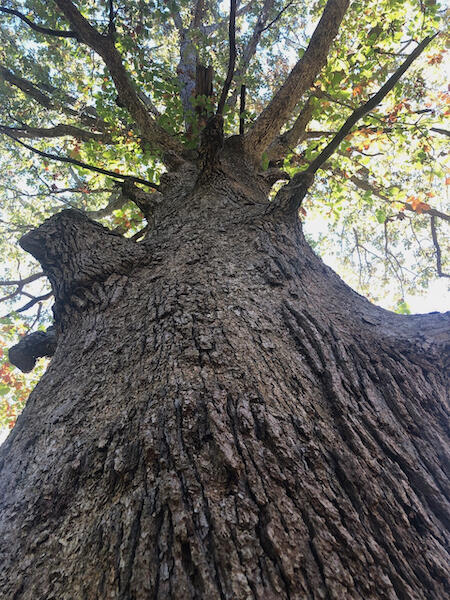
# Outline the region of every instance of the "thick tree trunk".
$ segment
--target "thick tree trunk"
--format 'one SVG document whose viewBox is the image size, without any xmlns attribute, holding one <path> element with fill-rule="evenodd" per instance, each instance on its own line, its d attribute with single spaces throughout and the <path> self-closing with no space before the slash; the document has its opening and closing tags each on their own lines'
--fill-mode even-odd
<svg viewBox="0 0 450 600">
<path fill-rule="evenodd" d="M 164 201 L 159 204 L 151 237 L 139 244 L 123 239 L 71 210 L 55 216 L 23 240 L 23 245 L 39 259 L 53 283 L 58 344 L 56 354 L 1 452 L 1 553 L 0 588 L 5 599 L 87 600 L 200 599 L 437 599 L 446 598 L 446 530 L 449 514 L 449 492 L 445 472 L 447 456 L 444 348 L 448 341 L 449 315 L 401 316 L 379 309 L 349 289 L 307 246 L 297 221 L 287 214 L 267 210 L 267 190 L 240 155 L 225 148 L 220 165 L 210 177 L 196 180 L 193 169 L 167 177 Z"/>
</svg>

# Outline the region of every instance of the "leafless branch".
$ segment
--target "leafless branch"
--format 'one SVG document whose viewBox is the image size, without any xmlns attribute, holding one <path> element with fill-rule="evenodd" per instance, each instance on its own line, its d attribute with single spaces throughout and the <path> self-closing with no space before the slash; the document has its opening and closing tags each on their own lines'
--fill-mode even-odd
<svg viewBox="0 0 450 600">
<path fill-rule="evenodd" d="M 79 40 L 78 34 L 72 31 L 54 30 L 37 25 L 20 12 L 14 9 L 4 7 L 0 7 L 0 12 L 18 17 L 20 19 L 24 22 L 35 31 L 43 34 L 48 35 L 65 38 L 73 38 Z"/>
<path fill-rule="evenodd" d="M 23 279 L 13 280 L 6 280 L 0 281 L 0 286 L 18 286 L 19 290 L 20 290 L 26 285 L 34 281 L 35 281 L 44 276 L 44 272 L 38 272 L 40 273 L 33 274 Z"/>
<path fill-rule="evenodd" d="M 436 259 L 436 270 L 439 277 L 450 277 L 450 275 L 443 272 L 442 269 L 442 262 L 441 249 L 438 241 L 436 227 L 435 216 L 431 216 L 430 225 L 433 243 L 435 249 Z"/>
<path fill-rule="evenodd" d="M 30 283 L 34 282 L 40 278 L 44 277 L 44 273 L 40 272 L 29 276 L 23 279 L 15 280 L 6 280 L 0 281 L 0 286 L 11 287 L 15 286 L 16 289 L 10 293 L 0 298 L 0 303 L 2 302 L 9 301 L 18 296 L 24 295 L 31 296 L 26 292 L 24 291 L 24 287 Z"/>
<path fill-rule="evenodd" d="M 240 99 L 239 116 L 240 114 L 239 123 L 239 133 L 240 135 L 244 135 L 245 129 L 245 119 L 244 115 L 245 113 L 246 93 L 246 86 L 242 83 L 240 90 Z"/>
<path fill-rule="evenodd" d="M 105 143 L 112 143 L 111 135 L 104 133 L 97 133 L 81 129 L 71 125 L 65 124 L 61 124 L 50 128 L 27 127 L 8 127 L 0 124 L 0 132 L 9 134 L 17 139 L 22 138 L 32 139 L 47 138 L 54 138 L 68 136 L 72 137 L 81 141 L 87 141 L 92 140 L 101 141 Z"/>
<path fill-rule="evenodd" d="M 231 84 L 233 78 L 236 60 L 236 31 L 235 27 L 236 15 L 236 0 L 230 0 L 229 32 L 229 59 L 226 78 L 222 90 L 219 100 L 217 110 L 217 115 L 222 115 L 225 104 Z"/>
<path fill-rule="evenodd" d="M 78 166 L 88 170 L 103 174 L 116 179 L 130 181 L 143 184 L 154 189 L 159 189 L 158 185 L 143 179 L 134 176 L 126 175 L 114 172 L 91 165 L 82 162 L 72 158 L 55 155 L 37 149 L 21 141 L 8 133 L 4 132 L 3 133 L 24 147 L 38 155 L 44 158 L 70 164 Z"/>
<path fill-rule="evenodd" d="M 10 316 L 14 313 L 26 312 L 26 311 L 30 309 L 38 303 L 39 303 L 46 300 L 52 296 L 52 292 L 47 293 L 40 296 L 34 297 L 28 302 L 24 305 L 12 311 L 3 317 L 1 318 L 6 318 Z"/>
</svg>

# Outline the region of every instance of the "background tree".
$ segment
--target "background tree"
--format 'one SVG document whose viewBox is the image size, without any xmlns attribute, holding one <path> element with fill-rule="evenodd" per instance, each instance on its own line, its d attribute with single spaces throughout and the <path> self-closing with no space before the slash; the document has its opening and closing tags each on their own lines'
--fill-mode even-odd
<svg viewBox="0 0 450 600">
<path fill-rule="evenodd" d="M 2 584 L 10 598 L 170 598 L 443 598 L 447 592 L 443 550 L 448 511 L 444 471 L 445 351 L 448 346 L 448 315 L 402 316 L 381 310 L 353 292 L 313 254 L 301 229 L 326 214 L 328 230 L 308 239 L 319 253 L 340 252 L 343 269 L 356 267 L 358 288 L 375 298 L 384 286 L 395 286 L 396 309 L 406 313 L 405 292 L 449 273 L 440 240 L 449 217 L 444 211 L 445 118 L 449 96 L 440 79 L 445 14 L 436 2 L 276 2 L 128 2 L 121 4 L 57 0 L 53 3 L 11 2 L 1 7 L 0 72 L 2 156 L 2 253 L 9 258 L 4 270 L 5 346 L 19 333 L 26 336 L 9 352 L 10 362 L 29 372 L 38 357 L 56 355 L 2 450 Z M 30 385 L 4 357 L 1 367 L 4 423 L 13 424 Z M 15 246 L 16 241 L 40 263 L 39 267 Z"/>
</svg>

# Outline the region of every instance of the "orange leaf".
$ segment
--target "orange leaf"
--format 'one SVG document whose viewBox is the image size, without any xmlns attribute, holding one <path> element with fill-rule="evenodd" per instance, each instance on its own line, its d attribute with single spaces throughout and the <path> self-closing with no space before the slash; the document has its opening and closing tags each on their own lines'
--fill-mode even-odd
<svg viewBox="0 0 450 600">
<path fill-rule="evenodd" d="M 416 209 L 416 211 L 419 215 L 420 214 L 426 211 L 430 210 L 430 208 L 431 208 L 429 204 L 422 202 L 420 202 Z"/>
</svg>

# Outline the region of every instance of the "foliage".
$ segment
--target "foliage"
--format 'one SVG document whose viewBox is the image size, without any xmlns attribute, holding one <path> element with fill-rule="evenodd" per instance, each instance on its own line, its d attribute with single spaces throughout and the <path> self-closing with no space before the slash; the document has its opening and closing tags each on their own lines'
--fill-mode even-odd
<svg viewBox="0 0 450 600">
<path fill-rule="evenodd" d="M 147 141 L 128 112 L 118 101 L 112 76 L 97 53 L 74 38 L 45 35 L 29 27 L 20 17 L 0 12 L 0 142 L 2 146 L 0 190 L 0 252 L 3 257 L 2 280 L 14 282 L 3 286 L 6 312 L 32 304 L 29 310 L 13 313 L 2 321 L 2 350 L 14 343 L 18 333 L 50 323 L 47 283 L 41 278 L 22 284 L 38 267 L 16 244 L 20 237 L 47 217 L 67 207 L 78 208 L 128 236 L 138 236 L 146 222 L 135 204 L 120 200 L 115 178 L 41 157 L 18 144 L 18 139 L 38 150 L 158 183 L 164 168 L 159 151 Z M 436 275 L 436 255 L 440 253 L 439 275 L 449 271 L 448 261 L 439 245 L 448 224 L 444 214 L 449 178 L 445 171 L 446 145 L 445 117 L 449 115 L 450 91 L 445 87 L 443 65 L 447 58 L 445 33 L 439 35 L 380 105 L 358 124 L 320 171 L 302 207 L 300 215 L 318 253 L 339 256 L 341 272 L 357 289 L 377 301 L 388 287 L 397 296 L 392 308 L 407 313 L 406 294 L 426 286 Z M 84 0 L 76 6 L 102 34 L 114 25 L 116 46 L 129 73 L 159 125 L 187 147 L 194 148 L 199 134 L 195 111 L 212 112 L 226 74 L 228 51 L 228 3 L 205 1 L 201 27 L 190 27 L 195 1 L 132 0 L 115 4 L 113 24 L 106 4 Z M 284 156 L 283 167 L 291 176 L 312 162 L 350 113 L 375 93 L 419 41 L 431 32 L 444 31 L 448 13 L 434 0 L 356 0 L 351 4 L 325 66 L 297 109 L 310 97 L 312 112 L 305 136 Z M 246 128 L 254 121 L 300 57 L 323 10 L 325 1 L 257 1 L 238 4 L 237 35 L 238 58 L 233 87 L 225 112 L 225 134 L 236 134 L 239 126 L 238 92 L 242 82 L 247 87 Z M 0 411 L 0 424 L 12 422 L 29 388 L 38 377 L 39 369 L 29 378 L 12 371 L 2 354 L 1 368 L 4 404 Z M 214 96 L 198 96 L 187 114 L 183 102 L 183 79 L 191 54 L 215 69 Z M 56 5 L 38 0 L 19 0 L 5 3 L 41 27 L 69 31 L 70 25 Z M 62 124 L 79 128 L 59 136 L 55 128 Z M 431 233 L 430 210 L 440 214 L 433 223 L 435 236 Z M 10 73 L 29 82 L 24 86 L 13 82 Z M 251 53 L 257 32 L 257 50 Z"/>
</svg>

